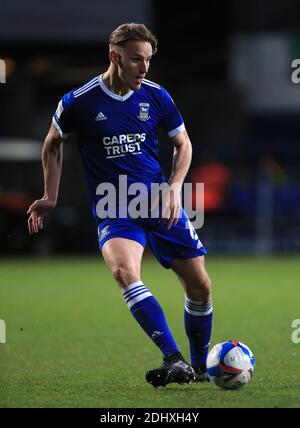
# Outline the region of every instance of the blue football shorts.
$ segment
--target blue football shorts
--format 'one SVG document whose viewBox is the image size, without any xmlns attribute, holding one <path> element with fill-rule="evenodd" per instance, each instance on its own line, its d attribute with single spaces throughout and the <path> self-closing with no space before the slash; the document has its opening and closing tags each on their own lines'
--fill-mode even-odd
<svg viewBox="0 0 300 428">
<path fill-rule="evenodd" d="M 205 255 L 207 252 L 200 240 L 196 232 L 183 208 L 178 223 L 174 225 L 168 230 L 166 226 L 162 224 L 161 220 L 157 218 L 151 219 L 146 219 L 140 218 L 136 219 L 126 218 L 105 219 L 98 227 L 98 234 L 99 246 L 101 251 L 106 241 L 116 237 L 129 239 L 138 242 L 145 248 L 146 244 L 149 244 L 155 256 L 161 265 L 166 268 L 170 268 L 170 263 L 172 259 L 179 258 L 187 259 Z"/>
</svg>

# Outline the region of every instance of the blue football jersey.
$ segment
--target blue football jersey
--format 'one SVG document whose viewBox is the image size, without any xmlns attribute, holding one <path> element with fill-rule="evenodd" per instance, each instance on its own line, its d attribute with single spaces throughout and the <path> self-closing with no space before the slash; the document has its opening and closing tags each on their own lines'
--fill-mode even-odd
<svg viewBox="0 0 300 428">
<path fill-rule="evenodd" d="M 98 222 L 95 208 L 100 196 L 95 194 L 98 185 L 105 182 L 112 183 L 118 191 L 119 175 L 126 176 L 128 185 L 136 182 L 143 183 L 149 188 L 153 182 L 161 183 L 166 180 L 162 171 L 159 156 L 157 130 L 160 126 L 170 137 L 176 136 L 185 129 L 183 120 L 171 97 L 163 87 L 151 81 L 144 79 L 140 89 L 136 91 L 131 91 L 123 96 L 119 96 L 108 89 L 102 80 L 102 76 L 97 76 L 84 85 L 64 95 L 59 104 L 52 121 L 64 139 L 75 130 L 82 162 L 92 198 L 93 204 L 93 212 Z"/>
</svg>

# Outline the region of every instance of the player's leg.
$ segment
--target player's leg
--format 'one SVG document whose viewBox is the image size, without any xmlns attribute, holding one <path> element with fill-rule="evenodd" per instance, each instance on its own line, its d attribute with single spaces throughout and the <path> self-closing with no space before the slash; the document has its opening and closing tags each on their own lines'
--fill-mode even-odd
<svg viewBox="0 0 300 428">
<path fill-rule="evenodd" d="M 171 333 L 162 309 L 156 299 L 142 281 L 141 276 L 141 263 L 144 247 L 140 243 L 130 239 L 116 237 L 105 241 L 102 247 L 102 254 L 105 261 L 115 279 L 121 288 L 125 301 L 133 316 L 154 343 L 158 346 L 165 357 L 173 354 L 179 352 L 177 345 Z"/>
<path fill-rule="evenodd" d="M 187 383 L 194 379 L 194 371 L 184 360 L 171 333 L 161 306 L 142 281 L 140 272 L 142 256 L 144 250 L 143 231 L 137 227 L 130 227 L 127 222 L 126 230 L 119 225 L 119 231 L 123 237 L 116 237 L 118 227 L 115 225 L 109 225 L 109 235 L 106 228 L 105 233 L 100 232 L 99 237 L 104 236 L 106 238 L 100 240 L 100 245 L 104 260 L 121 288 L 125 301 L 133 316 L 151 339 L 160 349 L 164 356 L 164 361 L 162 366 L 156 369 L 149 370 L 146 374 L 146 380 L 155 387 L 160 386 L 164 386 L 171 382 L 182 383 Z M 138 240 L 123 238 L 126 234 Z"/>
<path fill-rule="evenodd" d="M 192 365 L 198 370 L 198 381 L 202 378 L 207 379 L 207 375 L 201 375 L 202 371 L 205 373 L 207 356 L 211 333 L 212 319 L 211 288 L 210 281 L 204 266 L 204 257 L 206 250 L 203 246 L 193 226 L 183 209 L 177 224 L 172 226 L 169 230 L 162 226 L 156 224 L 149 234 L 148 239 L 152 249 L 159 262 L 166 268 L 171 268 L 176 272 L 186 291 L 185 304 L 185 327 L 189 340 Z"/>
<path fill-rule="evenodd" d="M 185 309 L 184 313 L 185 329 L 189 340 L 191 360 L 191 363 L 196 373 L 197 380 L 201 381 L 209 379 L 206 373 L 206 363 L 210 342 L 212 326 L 212 315 L 211 286 L 211 282 L 205 268 L 204 256 L 193 257 L 195 258 L 183 259 L 178 258 L 171 261 L 171 268 L 177 275 L 185 291 Z"/>
<path fill-rule="evenodd" d="M 122 289 L 127 288 L 130 284 L 141 281 L 141 263 L 144 247 L 139 242 L 124 238 L 116 237 L 106 241 L 102 248 L 102 253 L 105 263 L 109 268 L 114 278 L 120 287 Z"/>
</svg>

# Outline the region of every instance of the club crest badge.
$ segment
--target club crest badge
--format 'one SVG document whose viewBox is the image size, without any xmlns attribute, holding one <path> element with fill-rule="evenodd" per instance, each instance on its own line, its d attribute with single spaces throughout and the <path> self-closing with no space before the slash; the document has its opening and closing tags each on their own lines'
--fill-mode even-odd
<svg viewBox="0 0 300 428">
<path fill-rule="evenodd" d="M 150 118 L 149 113 L 149 109 L 150 107 L 149 103 L 139 103 L 140 111 L 139 110 L 139 115 L 137 117 L 142 121 L 146 121 Z"/>
</svg>

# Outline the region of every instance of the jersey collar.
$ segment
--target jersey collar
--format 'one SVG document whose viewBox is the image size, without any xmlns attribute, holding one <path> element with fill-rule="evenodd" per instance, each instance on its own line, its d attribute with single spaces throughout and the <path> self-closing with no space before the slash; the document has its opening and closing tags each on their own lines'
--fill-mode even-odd
<svg viewBox="0 0 300 428">
<path fill-rule="evenodd" d="M 102 76 L 104 75 L 100 75 L 99 78 L 99 84 L 102 90 L 109 96 L 119 101 L 126 101 L 134 92 L 133 90 L 129 91 L 126 95 L 122 96 L 116 94 L 107 88 L 102 79 Z"/>
</svg>

